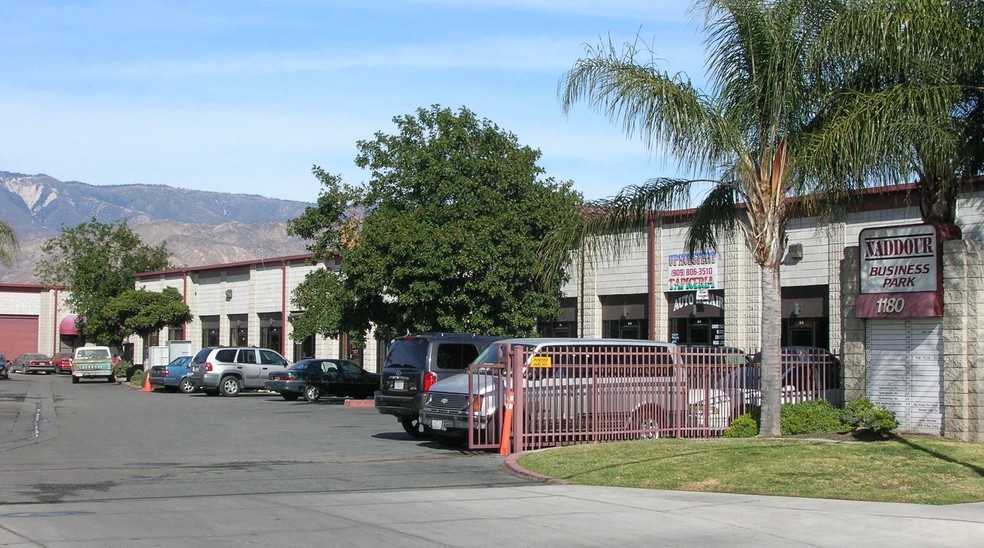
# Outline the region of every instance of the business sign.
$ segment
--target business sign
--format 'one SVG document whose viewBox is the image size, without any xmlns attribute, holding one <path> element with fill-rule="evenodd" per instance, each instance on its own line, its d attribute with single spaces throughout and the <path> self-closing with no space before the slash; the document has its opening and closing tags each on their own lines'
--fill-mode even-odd
<svg viewBox="0 0 984 548">
<path fill-rule="evenodd" d="M 672 254 L 668 256 L 668 270 L 667 291 L 688 291 L 718 289 L 717 262 L 716 251 L 710 251 L 692 254 L 686 253 Z"/>
<path fill-rule="evenodd" d="M 935 226 L 926 224 L 867 229 L 862 230 L 859 237 L 860 257 L 860 293 L 856 308 L 857 317 L 864 318 L 942 317 L 942 268 L 941 239 Z"/>
</svg>

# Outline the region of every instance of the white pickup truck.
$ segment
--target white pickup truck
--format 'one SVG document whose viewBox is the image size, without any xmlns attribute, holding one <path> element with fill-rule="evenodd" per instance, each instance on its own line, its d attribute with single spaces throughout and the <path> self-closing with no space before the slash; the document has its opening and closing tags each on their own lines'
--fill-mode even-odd
<svg viewBox="0 0 984 548">
<path fill-rule="evenodd" d="M 112 353 L 109 347 L 103 346 L 85 346 L 76 349 L 72 365 L 72 383 L 79 383 L 82 378 L 93 378 L 104 379 L 115 383 L 115 376 L 113 372 L 113 365 Z"/>
</svg>

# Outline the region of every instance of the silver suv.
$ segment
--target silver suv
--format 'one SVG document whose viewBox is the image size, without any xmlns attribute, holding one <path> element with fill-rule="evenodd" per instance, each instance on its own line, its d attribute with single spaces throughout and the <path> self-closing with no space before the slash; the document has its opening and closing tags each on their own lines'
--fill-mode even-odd
<svg viewBox="0 0 984 548">
<path fill-rule="evenodd" d="M 205 347 L 195 354 L 190 363 L 190 379 L 209 396 L 221 394 L 225 396 L 236 396 L 243 391 L 263 389 L 270 372 L 284 371 L 290 362 L 276 351 L 264 348 L 246 347 Z"/>
</svg>

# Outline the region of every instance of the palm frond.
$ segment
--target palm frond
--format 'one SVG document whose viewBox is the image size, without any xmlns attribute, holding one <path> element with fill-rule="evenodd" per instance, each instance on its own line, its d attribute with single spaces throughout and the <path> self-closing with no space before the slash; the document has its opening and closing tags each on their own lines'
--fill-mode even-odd
<svg viewBox="0 0 984 548">
<path fill-rule="evenodd" d="M 639 135 L 649 149 L 663 148 L 677 158 L 683 168 L 699 172 L 718 162 L 721 149 L 712 145 L 721 140 L 715 136 L 719 130 L 719 123 L 707 98 L 694 87 L 686 74 L 680 73 L 672 75 L 657 69 L 655 55 L 648 47 L 649 60 L 638 62 L 642 53 L 638 41 L 618 49 L 610 42 L 586 47 L 586 57 L 576 61 L 572 69 L 563 75 L 558 85 L 563 112 L 568 114 L 574 104 L 582 100 L 620 125 L 628 138 Z"/>
</svg>

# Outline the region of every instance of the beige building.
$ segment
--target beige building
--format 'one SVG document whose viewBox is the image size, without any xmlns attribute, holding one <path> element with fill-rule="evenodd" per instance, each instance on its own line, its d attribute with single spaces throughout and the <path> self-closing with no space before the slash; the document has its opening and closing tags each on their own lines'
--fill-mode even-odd
<svg viewBox="0 0 984 548">
<path fill-rule="evenodd" d="M 783 346 L 823 346 L 844 359 L 847 399 L 866 395 L 896 410 L 909 430 L 946 433 L 959 439 L 984 439 L 984 380 L 977 372 L 984 327 L 977 303 L 984 302 L 984 273 L 979 265 L 980 242 L 984 241 L 984 179 L 962 191 L 957 201 L 957 223 L 963 231 L 963 241 L 946 243 L 943 315 L 936 317 L 859 318 L 856 314 L 859 238 L 866 229 L 920 224 L 920 213 L 910 186 L 871 190 L 864 195 L 858 206 L 831 223 L 808 217 L 793 219 L 788 230 L 788 251 L 781 270 Z M 642 338 L 684 343 L 728 345 L 753 352 L 759 345 L 761 303 L 759 270 L 739 239 L 727 239 L 711 252 L 690 258 L 684 246 L 692 210 L 669 213 L 629 243 L 618 257 L 603 256 L 573 262 L 571 281 L 564 287 L 563 316 L 539 324 L 541 335 L 619 338 Z M 194 348 L 215 345 L 250 345 L 276 349 L 291 361 L 307 356 L 351 358 L 374 372 L 382 361 L 386 343 L 369 338 L 369 346 L 359 354 L 344 340 L 313 337 L 300 341 L 293 340 L 290 318 L 299 312 L 291 306 L 290 295 L 308 272 L 326 265 L 311 265 L 309 255 L 303 255 L 138 274 L 135 286 L 154 291 L 175 286 L 191 309 L 194 319 L 182 328 L 162 331 L 149 341 L 149 346 L 163 345 L 168 340 L 191 340 Z M 35 286 L 0 286 L 0 353 L 28 347 L 47 353 L 77 342 L 61 328 L 72 330 L 62 291 Z M 145 353 L 142 341 L 134 341 L 134 361 L 142 364 Z M 896 356 L 882 373 L 877 361 L 882 356 Z M 927 379 L 924 384 L 900 385 L 915 377 Z M 889 340 L 890 352 L 878 342 Z"/>
</svg>

